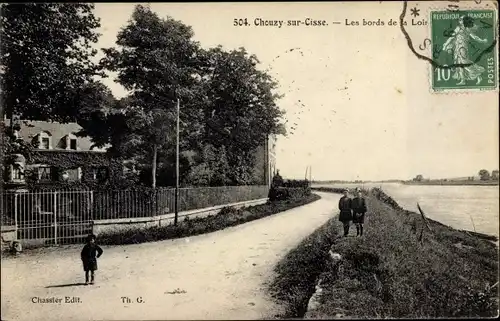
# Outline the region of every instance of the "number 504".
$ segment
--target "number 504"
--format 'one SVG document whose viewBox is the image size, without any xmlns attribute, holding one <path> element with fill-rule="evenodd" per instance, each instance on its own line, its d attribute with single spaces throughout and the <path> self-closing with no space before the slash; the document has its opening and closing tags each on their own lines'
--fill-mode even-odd
<svg viewBox="0 0 500 321">
<path fill-rule="evenodd" d="M 450 79 L 452 70 L 453 68 L 444 68 L 438 67 L 434 69 L 437 79 L 437 81 L 447 81 Z M 445 67 L 446 67 L 446 65 L 442 65 Z"/>
</svg>

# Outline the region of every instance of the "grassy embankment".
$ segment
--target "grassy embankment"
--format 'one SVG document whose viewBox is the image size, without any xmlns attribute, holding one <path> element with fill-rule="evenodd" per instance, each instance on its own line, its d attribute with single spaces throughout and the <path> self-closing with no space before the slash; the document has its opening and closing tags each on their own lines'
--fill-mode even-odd
<svg viewBox="0 0 500 321">
<path fill-rule="evenodd" d="M 316 201 L 321 198 L 318 195 L 312 194 L 304 196 L 281 201 L 269 201 L 265 204 L 236 209 L 231 207 L 225 207 L 218 214 L 191 219 L 187 218 L 181 221 L 175 226 L 172 224 L 160 227 L 154 227 L 138 230 L 130 230 L 112 234 L 103 234 L 99 235 L 99 243 L 105 245 L 112 245 L 131 244 L 163 240 L 177 238 L 192 236 L 212 232 L 265 217 Z"/>
<path fill-rule="evenodd" d="M 330 318 L 340 315 L 357 318 L 413 318 L 494 316 L 498 315 L 498 284 L 490 289 L 498 280 L 498 248 L 492 243 L 464 231 L 460 231 L 428 219 L 429 230 L 421 215 L 401 209 L 396 202 L 379 190 L 375 189 L 366 197 L 369 211 L 365 220 L 365 229 L 363 238 L 350 237 L 346 238 L 340 237 L 341 225 L 337 218 L 333 218 L 286 256 L 276 269 L 278 275 L 271 287 L 275 297 L 287 306 L 289 312 L 285 317 L 303 317 L 309 297 L 313 294 L 317 279 L 321 279 L 322 294 L 320 298 L 320 304 L 311 317 Z M 342 255 L 341 266 L 330 265 L 328 250 Z M 316 190 L 338 192 L 338 189 L 321 188 Z"/>
</svg>

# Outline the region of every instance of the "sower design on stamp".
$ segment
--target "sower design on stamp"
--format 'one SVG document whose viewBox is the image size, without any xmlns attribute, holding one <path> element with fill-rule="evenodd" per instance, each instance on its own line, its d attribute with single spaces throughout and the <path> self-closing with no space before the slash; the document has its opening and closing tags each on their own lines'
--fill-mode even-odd
<svg viewBox="0 0 500 321">
<path fill-rule="evenodd" d="M 492 10 L 466 10 L 462 11 L 437 11 L 431 12 L 432 53 L 433 59 L 436 63 L 432 65 L 432 87 L 434 91 L 449 90 L 474 89 L 490 90 L 496 89 L 498 80 L 496 73 L 497 67 L 497 52 L 495 27 L 496 23 L 495 19 L 496 13 Z"/>
</svg>

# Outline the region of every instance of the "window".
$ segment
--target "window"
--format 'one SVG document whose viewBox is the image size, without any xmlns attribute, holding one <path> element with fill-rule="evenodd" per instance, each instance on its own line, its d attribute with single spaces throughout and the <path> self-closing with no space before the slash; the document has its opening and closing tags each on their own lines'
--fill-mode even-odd
<svg viewBox="0 0 500 321">
<path fill-rule="evenodd" d="M 45 131 L 43 131 L 35 137 L 36 139 L 35 145 L 39 147 L 37 148 L 44 149 L 50 149 L 52 148 L 51 139 L 51 135 L 49 132 Z"/>
<path fill-rule="evenodd" d="M 16 180 L 22 180 L 24 175 L 23 174 L 21 168 L 18 166 L 13 166 L 13 179 Z"/>
<path fill-rule="evenodd" d="M 74 169 L 69 169 L 64 172 L 67 174 L 67 181 L 73 182 L 76 181 L 80 181 L 81 177 L 81 169 L 79 168 L 72 168 Z"/>
<path fill-rule="evenodd" d="M 53 177 L 52 172 L 53 174 L 52 168 L 49 166 L 41 166 L 39 167 L 38 168 L 38 179 L 41 181 L 50 181 L 52 178 Z"/>
<path fill-rule="evenodd" d="M 41 148 L 44 149 L 49 149 L 50 147 L 50 139 L 47 137 L 42 137 L 41 144 Z"/>
<path fill-rule="evenodd" d="M 60 147 L 67 150 L 77 150 L 78 148 L 78 142 L 77 137 L 73 134 L 72 133 L 65 135 L 61 140 L 61 142 Z"/>
<path fill-rule="evenodd" d="M 75 139 L 70 139 L 70 149 L 73 150 L 77 150 L 77 140 Z"/>
<path fill-rule="evenodd" d="M 24 172 L 22 167 L 17 164 L 13 164 L 15 165 L 11 165 L 11 174 L 12 172 L 11 180 L 13 181 L 23 181 L 24 179 Z"/>
<path fill-rule="evenodd" d="M 108 178 L 108 169 L 105 167 L 100 167 L 98 168 L 94 168 L 93 173 L 93 179 L 99 182 L 105 182 Z"/>
</svg>

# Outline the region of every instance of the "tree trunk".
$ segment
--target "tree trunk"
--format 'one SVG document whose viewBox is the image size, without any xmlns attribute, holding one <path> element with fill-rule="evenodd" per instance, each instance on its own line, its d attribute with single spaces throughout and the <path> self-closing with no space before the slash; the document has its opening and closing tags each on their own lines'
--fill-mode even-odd
<svg viewBox="0 0 500 321">
<path fill-rule="evenodd" d="M 153 147 L 153 153 L 152 170 L 152 188 L 156 188 L 156 178 L 157 160 L 157 146 L 156 143 Z"/>
</svg>

